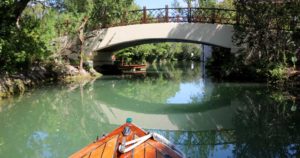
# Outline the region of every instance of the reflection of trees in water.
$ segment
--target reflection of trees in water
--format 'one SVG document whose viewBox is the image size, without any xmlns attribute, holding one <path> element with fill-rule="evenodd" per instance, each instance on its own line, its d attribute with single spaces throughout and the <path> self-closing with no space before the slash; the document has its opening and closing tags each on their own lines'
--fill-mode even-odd
<svg viewBox="0 0 300 158">
<path fill-rule="evenodd" d="M 171 64 L 167 64 L 162 67 L 158 65 L 154 64 L 149 67 L 147 71 L 147 78 L 145 78 L 138 80 L 124 80 L 117 85 L 116 87 L 117 91 L 118 94 L 134 100 L 143 101 L 151 103 L 165 103 L 168 98 L 176 94 L 176 93 L 179 89 L 180 80 L 182 72 L 181 70 L 173 68 L 175 66 Z"/>
<path fill-rule="evenodd" d="M 187 61 L 183 63 L 177 63 L 179 64 L 175 66 L 178 68 L 181 68 L 182 72 L 183 70 L 182 77 L 182 81 L 183 83 L 199 81 L 202 77 L 203 75 L 201 69 L 202 71 L 201 64 L 202 63 L 196 62 L 187 62 Z"/>
<path fill-rule="evenodd" d="M 0 113 L 0 124 L 1 128 L 0 133 L 1 144 L 0 149 L 0 157 L 4 155 L 9 155 L 9 157 L 45 157 L 45 153 L 54 157 L 65 157 L 67 156 L 81 147 L 85 144 L 90 143 L 91 139 L 95 137 L 100 128 L 106 132 L 107 132 L 113 129 L 110 125 L 105 126 L 102 122 L 107 122 L 107 117 L 103 113 L 101 107 L 96 105 L 94 101 L 93 84 L 82 85 L 80 89 L 80 84 L 79 84 L 67 89 L 64 85 L 60 88 L 45 88 L 37 90 L 34 92 L 25 94 L 22 99 L 11 102 L 14 105 L 6 105 L 10 108 Z M 35 141 L 35 135 L 41 131 L 47 136 L 41 141 L 37 142 L 39 145 L 32 146 L 32 142 Z M 17 147 L 23 149 L 12 152 Z M 25 153 L 20 151 L 26 151 Z"/>
<path fill-rule="evenodd" d="M 164 79 L 168 80 L 172 80 L 179 81 L 182 83 L 191 82 L 198 80 L 201 78 L 201 66 L 199 62 L 192 62 L 186 61 L 184 62 L 169 62 L 162 64 L 154 64 L 150 65 L 147 71 L 149 77 L 157 77 L 160 75 L 162 75 Z"/>
<path fill-rule="evenodd" d="M 225 129 L 219 130 L 216 123 L 216 129 L 211 131 L 187 132 L 180 132 L 173 134 L 175 138 L 172 138 L 188 156 L 193 157 L 210 157 L 214 153 L 217 148 L 222 148 L 222 150 L 229 150 L 230 153 L 232 149 L 230 145 L 234 144 L 236 139 L 234 130 L 230 129 Z M 202 112 L 204 113 L 216 110 L 223 107 L 227 107 L 233 110 L 238 107 L 243 105 L 248 106 L 244 100 L 248 93 L 253 94 L 251 97 L 255 100 L 260 100 L 256 98 L 265 99 L 260 95 L 256 94 L 261 94 L 264 90 L 261 86 L 237 84 L 216 84 L 213 88 L 210 96 L 206 98 L 201 104 L 199 103 L 199 108 L 194 111 L 200 112 L 199 115 L 203 115 Z M 202 118 L 195 115 L 190 116 L 186 115 L 186 118 L 182 118 L 191 128 L 193 131 L 193 127 L 198 127 L 201 121 L 196 118 Z M 177 119 L 170 115 L 169 118 L 172 122 L 177 125 L 179 130 L 183 124 L 182 122 L 178 123 Z M 233 117 L 234 112 L 230 113 L 224 114 L 225 119 Z M 220 116 L 210 115 L 212 120 L 219 120 Z M 182 140 L 186 143 L 177 142 Z M 168 134 L 162 133 L 164 135 L 168 137 Z M 208 102 L 211 105 L 207 105 Z M 201 106 L 205 106 L 202 109 Z M 181 145 L 185 143 L 187 145 Z M 200 145 L 194 145 L 198 143 Z"/>
<path fill-rule="evenodd" d="M 295 107 L 295 102 L 288 99 L 281 99 L 290 97 L 280 96 L 272 90 L 268 90 L 267 87 L 253 86 L 244 86 L 237 84 L 216 84 L 213 90 L 210 100 L 213 108 L 207 110 L 217 109 L 223 106 L 231 106 L 232 108 L 233 103 L 239 105 L 232 120 L 234 124 L 234 132 L 227 137 L 232 142 L 233 148 L 227 150 L 232 150 L 232 154 L 238 157 L 299 157 L 300 151 L 300 109 Z M 215 144 L 218 144 L 217 137 L 213 132 L 218 132 L 217 128 L 216 131 L 196 136 L 197 139 L 203 140 L 207 139 L 211 140 L 206 147 L 197 146 L 193 147 L 188 145 L 181 147 L 186 153 L 203 153 L 200 155 L 191 155 L 197 157 L 208 157 L 208 154 L 216 148 Z M 190 118 L 181 118 L 184 120 L 191 126 L 199 126 L 194 118 L 188 117 Z M 178 135 L 173 134 L 174 140 L 180 140 L 188 134 L 182 133 Z M 177 124 L 178 121 L 170 115 L 169 119 L 180 128 L 181 123 Z M 192 144 L 194 142 L 186 142 Z M 169 134 L 162 134 L 168 136 L 168 135 Z"/>
<path fill-rule="evenodd" d="M 180 82 L 182 76 L 182 72 L 183 73 L 181 69 L 175 68 L 175 64 L 173 63 L 169 63 L 161 64 L 163 65 L 156 63 L 158 64 L 151 64 L 147 69 L 147 77 L 152 78 L 163 78 L 165 80 L 171 80 L 176 82 Z"/>
<path fill-rule="evenodd" d="M 175 95 L 176 93 L 179 89 L 179 83 L 163 79 L 161 76 L 159 78 L 155 78 L 155 79 L 151 78 L 147 78 L 142 80 L 134 81 L 129 80 L 125 81 L 122 81 L 120 84 L 116 85 L 117 92 L 116 93 L 122 96 L 125 96 L 130 99 L 152 103 L 165 103 L 167 99 L 171 96 Z"/>
<path fill-rule="evenodd" d="M 193 69 L 191 69 L 191 63 L 178 64 L 172 63 L 167 63 L 162 65 L 156 64 L 150 65 L 147 71 L 147 78 L 142 78 L 139 80 L 125 80 L 116 85 L 117 93 L 122 96 L 125 96 L 131 99 L 153 103 L 166 103 L 167 99 L 175 95 L 179 90 L 180 83 L 196 81 L 200 80 L 201 76 L 200 67 L 199 63 L 195 63 Z"/>
<path fill-rule="evenodd" d="M 198 157 L 209 157 L 209 156 L 215 148 L 215 146 L 221 146 L 225 150 L 229 148 L 228 144 L 230 144 L 234 143 L 235 139 L 233 130 L 210 131 L 201 131 L 197 132 L 189 131 L 178 131 L 158 130 L 147 130 L 149 131 L 158 133 L 164 136 L 165 137 L 177 146 L 182 152 L 186 154 L 187 157 L 197 158 Z"/>
<path fill-rule="evenodd" d="M 217 109 L 221 107 L 231 106 L 235 101 L 239 106 L 242 105 L 247 105 L 246 98 L 247 100 L 247 94 L 251 93 L 253 98 L 255 102 L 261 100 L 265 99 L 266 96 L 258 95 L 265 92 L 265 88 L 260 85 L 250 84 L 249 85 L 245 84 L 236 84 L 232 83 L 228 84 L 224 83 L 216 83 L 214 84 L 209 86 L 209 91 L 209 96 L 206 91 L 203 98 L 200 94 L 200 96 L 194 96 L 190 99 L 192 99 L 192 103 L 196 103 L 200 106 L 204 106 L 204 104 L 207 108 L 201 110 L 205 111 L 210 110 Z M 211 105 L 206 105 L 209 104 Z"/>
<path fill-rule="evenodd" d="M 275 100 L 270 98 L 262 100 L 258 102 L 252 98 L 251 94 L 247 94 L 247 105 L 237 111 L 236 115 L 233 122 L 234 122 L 236 129 L 235 136 L 236 134 L 237 142 L 235 152 L 237 157 L 300 157 L 300 125 L 299 127 L 300 119 L 300 112 L 299 108 L 295 111 L 292 110 L 293 103 L 289 100 L 273 101 Z"/>
</svg>

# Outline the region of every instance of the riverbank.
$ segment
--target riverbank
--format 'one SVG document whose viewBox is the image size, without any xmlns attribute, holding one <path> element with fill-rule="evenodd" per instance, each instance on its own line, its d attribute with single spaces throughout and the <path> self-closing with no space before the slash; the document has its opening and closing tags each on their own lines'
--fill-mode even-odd
<svg viewBox="0 0 300 158">
<path fill-rule="evenodd" d="M 209 75 L 214 81 L 219 82 L 243 82 L 247 83 L 251 82 L 258 83 L 264 83 L 276 88 L 291 88 L 300 87 L 300 71 L 299 69 L 287 68 L 276 72 L 276 76 L 271 74 L 265 75 L 267 74 L 259 73 L 255 72 L 250 69 L 231 71 L 232 70 L 225 71 L 218 68 L 212 67 L 214 68 L 208 67 Z M 244 71 L 247 70 L 249 71 Z"/>
<path fill-rule="evenodd" d="M 272 86 L 277 87 L 289 87 L 297 85 L 300 86 L 300 62 L 295 62 L 299 60 L 296 60 L 293 64 L 288 62 L 278 63 L 267 62 L 263 60 L 259 61 L 255 60 L 248 61 L 244 53 L 240 53 L 237 55 L 233 53 L 226 49 L 220 48 L 214 48 L 212 53 L 212 57 L 207 61 L 206 66 L 207 74 L 214 80 L 220 82 L 253 82 L 266 83 Z"/>
<path fill-rule="evenodd" d="M 77 68 L 71 65 L 65 64 L 42 64 L 33 66 L 27 71 L 23 73 L 7 74 L 9 73 L 1 74 L 0 77 L 0 99 L 7 98 L 15 95 L 22 94 L 27 90 L 36 87 L 40 86 L 46 83 L 56 83 L 58 82 L 67 84 L 75 82 L 79 82 L 83 80 L 92 80 L 101 76 L 101 75 L 92 68 L 88 70 L 83 69 L 81 71 Z"/>
</svg>

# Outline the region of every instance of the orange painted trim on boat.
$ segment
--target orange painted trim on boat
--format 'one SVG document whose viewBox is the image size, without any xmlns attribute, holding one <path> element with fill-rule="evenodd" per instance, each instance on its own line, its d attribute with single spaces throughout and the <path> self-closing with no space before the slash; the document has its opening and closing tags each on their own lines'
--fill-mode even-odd
<svg viewBox="0 0 300 158">
<path fill-rule="evenodd" d="M 71 155 L 70 158 L 96 158 L 94 157 L 101 158 L 123 158 L 128 157 L 135 158 L 133 157 L 144 158 L 149 158 L 164 157 L 164 155 L 168 155 L 169 157 L 176 158 L 182 158 L 177 152 L 173 150 L 169 147 L 164 144 L 157 141 L 151 138 L 146 141 L 127 153 L 120 153 L 118 150 L 119 145 L 122 143 L 123 138 L 125 138 L 126 142 L 134 139 L 140 137 L 147 135 L 147 132 L 138 127 L 131 123 L 125 123 L 107 135 L 103 137 L 99 140 L 86 146 L 86 147 Z M 127 125 L 131 131 L 128 136 L 124 136 L 122 132 Z"/>
</svg>

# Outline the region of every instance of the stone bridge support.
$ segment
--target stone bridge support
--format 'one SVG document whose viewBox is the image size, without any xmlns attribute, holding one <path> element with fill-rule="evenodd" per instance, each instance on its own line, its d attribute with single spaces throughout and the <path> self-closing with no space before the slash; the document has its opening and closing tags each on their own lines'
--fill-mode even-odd
<svg viewBox="0 0 300 158">
<path fill-rule="evenodd" d="M 93 62 L 94 68 L 97 70 L 99 70 L 100 67 L 104 65 L 113 65 L 114 62 L 113 57 L 113 53 L 115 52 L 109 51 L 103 51 L 95 53 L 95 54 Z"/>
</svg>

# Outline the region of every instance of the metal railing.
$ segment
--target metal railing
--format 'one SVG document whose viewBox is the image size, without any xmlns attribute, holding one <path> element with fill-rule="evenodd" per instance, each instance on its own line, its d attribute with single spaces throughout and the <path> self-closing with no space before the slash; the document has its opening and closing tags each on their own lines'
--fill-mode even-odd
<svg viewBox="0 0 300 158">
<path fill-rule="evenodd" d="M 122 14 L 121 20 L 115 22 L 109 25 L 103 26 L 104 27 L 122 26 L 136 24 L 159 23 L 177 22 L 178 23 L 210 23 L 225 24 L 236 25 L 234 24 L 248 25 L 244 21 L 245 19 L 237 13 L 237 11 L 232 9 L 216 8 L 169 8 L 166 4 L 165 8 L 148 9 L 144 7 L 140 10 L 136 10 L 128 11 Z M 289 28 L 283 30 L 290 30 L 295 24 L 294 28 L 300 28 L 299 19 L 291 18 L 288 20 L 291 22 L 290 26 L 285 26 Z M 275 20 L 274 23 L 270 24 L 269 28 L 276 29 L 277 21 Z"/>
<path fill-rule="evenodd" d="M 164 8 L 148 9 L 144 7 L 140 10 L 134 10 L 125 12 L 122 17 L 120 21 L 105 27 L 118 26 L 128 25 L 135 24 L 160 23 L 172 22 L 183 23 L 209 23 L 232 24 L 237 24 L 236 11 L 231 9 L 211 8 L 170 8 L 167 6 Z"/>
</svg>

